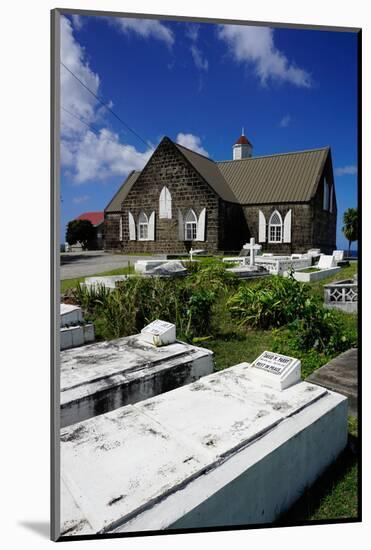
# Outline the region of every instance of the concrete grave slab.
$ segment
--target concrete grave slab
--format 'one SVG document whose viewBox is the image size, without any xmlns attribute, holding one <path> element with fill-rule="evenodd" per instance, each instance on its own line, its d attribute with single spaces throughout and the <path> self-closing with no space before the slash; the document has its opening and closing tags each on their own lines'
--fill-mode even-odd
<svg viewBox="0 0 371 550">
<path fill-rule="evenodd" d="M 172 260 L 174 261 L 167 261 L 159 265 L 152 268 L 153 269 L 143 271 L 142 274 L 145 275 L 168 277 L 184 276 L 187 274 L 187 270 L 180 261 Z"/>
<path fill-rule="evenodd" d="M 341 268 L 339 267 L 331 267 L 333 268 L 321 269 L 317 270 L 319 271 L 307 272 L 303 271 L 299 269 L 299 270 L 295 271 L 293 275 L 296 280 L 302 282 L 313 282 L 317 281 L 322 280 L 339 272 Z"/>
<path fill-rule="evenodd" d="M 155 260 L 137 260 L 134 265 L 135 271 L 139 273 L 144 273 L 152 270 L 156 267 L 160 266 L 160 265 L 168 263 L 170 261 L 167 259 L 157 259 Z"/>
<path fill-rule="evenodd" d="M 354 416 L 358 415 L 358 348 L 351 348 L 333 359 L 323 366 L 313 372 L 307 379 L 307 381 L 340 393 L 348 398 L 349 404 L 349 413 Z"/>
<path fill-rule="evenodd" d="M 194 383 L 142 402 L 127 406 L 61 430 L 61 474 L 68 496 L 62 499 L 62 534 L 117 533 L 184 528 L 233 526 L 271 522 L 290 507 L 345 447 L 347 440 L 347 398 L 303 381 L 281 391 L 254 375 L 254 370 L 246 362 L 220 372 L 209 375 Z"/>
<path fill-rule="evenodd" d="M 61 426 L 65 426 L 153 396 L 191 382 L 213 371 L 213 353 L 209 350 L 177 341 L 169 345 L 157 347 L 143 340 L 140 334 L 106 342 L 97 343 L 80 348 L 63 351 L 61 355 Z"/>
</svg>

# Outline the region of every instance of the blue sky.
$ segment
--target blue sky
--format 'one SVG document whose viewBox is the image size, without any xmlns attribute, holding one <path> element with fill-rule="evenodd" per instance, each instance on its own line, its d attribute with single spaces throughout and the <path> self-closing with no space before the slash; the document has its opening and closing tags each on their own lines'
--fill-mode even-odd
<svg viewBox="0 0 371 550">
<path fill-rule="evenodd" d="M 357 38 L 355 33 L 335 32 L 181 22 L 80 16 L 68 16 L 61 19 L 61 59 L 90 89 L 110 103 L 113 110 L 147 142 L 148 146 L 126 129 L 89 94 L 65 68 L 61 66 L 61 150 L 62 164 L 61 187 L 61 238 L 63 242 L 66 224 L 84 211 L 103 210 L 131 169 L 141 169 L 160 140 L 165 135 L 216 160 L 232 159 L 232 146 L 244 127 L 245 133 L 254 146 L 253 155 L 260 155 L 331 146 L 335 176 L 338 210 L 337 247 L 344 248 L 347 244 L 340 230 L 344 209 L 357 206 Z M 94 131 L 75 117 L 83 119 Z"/>
</svg>

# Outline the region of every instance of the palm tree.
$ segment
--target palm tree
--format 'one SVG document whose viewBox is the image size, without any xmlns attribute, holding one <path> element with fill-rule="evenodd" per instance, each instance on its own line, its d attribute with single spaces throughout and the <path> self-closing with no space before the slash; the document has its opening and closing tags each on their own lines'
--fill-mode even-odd
<svg viewBox="0 0 371 550">
<path fill-rule="evenodd" d="M 348 252 L 349 257 L 350 255 L 351 243 L 358 239 L 358 212 L 357 208 L 348 208 L 344 213 L 343 219 L 344 225 L 341 229 L 349 243 Z"/>
</svg>

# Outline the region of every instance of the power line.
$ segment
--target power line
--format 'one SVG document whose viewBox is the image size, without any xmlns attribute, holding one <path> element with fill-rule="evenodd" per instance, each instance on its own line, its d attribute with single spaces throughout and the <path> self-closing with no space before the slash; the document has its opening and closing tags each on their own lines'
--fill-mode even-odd
<svg viewBox="0 0 371 550">
<path fill-rule="evenodd" d="M 92 91 L 79 77 L 74 74 L 72 70 L 67 67 L 61 60 L 60 63 L 76 80 L 103 106 L 128 130 L 140 140 L 144 144 L 151 149 L 154 148 L 145 140 L 134 130 L 121 119 L 109 106 L 106 102 Z"/>
<path fill-rule="evenodd" d="M 96 128 L 92 125 L 87 122 L 81 117 L 80 116 L 73 113 L 61 105 L 61 109 L 74 118 L 86 126 L 95 134 L 96 134 L 99 139 L 100 136 L 100 130 Z M 117 145 L 118 143 L 116 140 L 109 135 L 108 135 L 104 137 L 106 137 L 108 141 L 110 141 L 113 143 Z"/>
<path fill-rule="evenodd" d="M 81 117 L 71 112 L 67 109 L 61 105 L 61 109 L 67 113 L 72 117 L 76 119 L 83 124 L 93 131 L 95 134 L 99 135 L 99 130 L 87 122 Z"/>
</svg>

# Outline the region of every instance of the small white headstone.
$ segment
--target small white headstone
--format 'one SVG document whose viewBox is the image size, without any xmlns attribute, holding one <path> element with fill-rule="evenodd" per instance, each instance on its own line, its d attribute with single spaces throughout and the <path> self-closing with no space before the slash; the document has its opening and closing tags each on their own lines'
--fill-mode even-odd
<svg viewBox="0 0 371 550">
<path fill-rule="evenodd" d="M 263 379 L 266 384 L 276 389 L 283 390 L 295 384 L 301 380 L 301 363 L 298 359 L 275 353 L 268 351 L 264 351 L 251 365 L 252 372 L 258 377 Z"/>
<path fill-rule="evenodd" d="M 315 249 L 309 249 L 307 253 L 308 255 L 312 256 L 316 256 L 321 254 L 321 249 L 317 249 L 319 248 Z"/>
<path fill-rule="evenodd" d="M 174 324 L 160 320 L 155 320 L 141 330 L 141 339 L 152 344 L 156 346 L 160 346 L 170 344 L 175 342 L 176 338 L 176 328 Z"/>
<path fill-rule="evenodd" d="M 334 250 L 333 253 L 333 257 L 336 262 L 345 260 L 344 259 L 344 250 Z"/>
<path fill-rule="evenodd" d="M 331 255 L 321 255 L 319 259 L 318 266 L 318 268 L 323 269 L 328 269 L 334 267 L 336 267 L 336 262 L 333 256 Z"/>
</svg>

